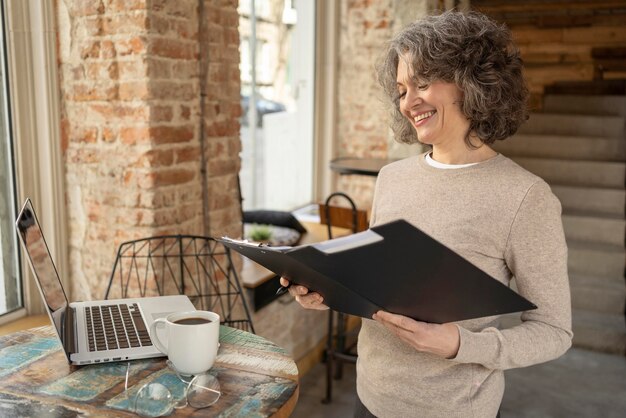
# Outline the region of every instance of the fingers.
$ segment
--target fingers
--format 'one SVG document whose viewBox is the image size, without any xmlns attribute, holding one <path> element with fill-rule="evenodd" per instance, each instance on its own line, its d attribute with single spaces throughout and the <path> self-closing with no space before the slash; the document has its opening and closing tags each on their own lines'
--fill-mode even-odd
<svg viewBox="0 0 626 418">
<path fill-rule="evenodd" d="M 307 309 L 324 310 L 330 309 L 327 306 L 323 304 L 323 297 L 319 293 L 315 292 L 310 292 L 308 288 L 304 286 L 300 285 L 294 285 L 290 286 L 289 287 L 290 281 L 287 279 L 281 276 L 280 281 L 281 286 L 285 287 L 289 286 L 288 289 L 289 292 L 301 306 Z"/>
<path fill-rule="evenodd" d="M 394 323 L 398 321 L 402 316 L 394 314 L 382 310 L 378 310 L 374 315 L 374 319 L 378 320 L 379 319 L 385 321 Z"/>
<path fill-rule="evenodd" d="M 293 297 L 305 295 L 309 293 L 309 289 L 304 286 L 298 285 L 294 285 L 296 286 L 290 286 L 289 288 L 289 292 Z"/>
<path fill-rule="evenodd" d="M 295 295 L 295 300 L 303 307 L 307 309 L 322 310 L 326 310 L 329 308 L 323 304 L 323 297 L 315 292 L 305 294 L 301 295 Z"/>
<path fill-rule="evenodd" d="M 299 285 L 291 286 L 290 285 L 291 282 L 287 279 L 281 276 L 280 281 L 280 285 L 284 287 L 289 287 L 289 293 L 293 296 L 304 295 L 308 293 L 310 291 L 304 286 Z"/>
<path fill-rule="evenodd" d="M 401 329 L 410 331 L 416 328 L 417 322 L 407 317 L 400 315 L 393 314 L 382 310 L 377 312 L 373 315 L 373 319 L 377 320 L 385 325 L 391 325 Z"/>
</svg>

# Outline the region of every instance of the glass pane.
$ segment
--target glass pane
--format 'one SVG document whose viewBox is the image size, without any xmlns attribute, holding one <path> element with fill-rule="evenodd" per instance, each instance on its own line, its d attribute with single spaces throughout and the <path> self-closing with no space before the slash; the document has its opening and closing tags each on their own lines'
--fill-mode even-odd
<svg viewBox="0 0 626 418">
<path fill-rule="evenodd" d="M 15 194 L 13 176 L 13 161 L 10 132 L 8 121 L 7 88 L 4 22 L 0 19 L 1 23 L 0 32 L 0 168 L 0 294 L 0 315 L 13 311 L 23 306 L 17 254 L 17 239 L 14 227 L 15 215 Z"/>
<path fill-rule="evenodd" d="M 313 149 L 314 33 L 314 13 L 315 1 L 296 2 L 292 0 L 242 0 L 239 7 L 240 23 L 241 116 L 242 164 L 240 179 L 244 210 L 256 209 L 291 210 L 310 203 L 312 196 Z M 257 109 L 253 113 L 247 109 Z"/>
</svg>

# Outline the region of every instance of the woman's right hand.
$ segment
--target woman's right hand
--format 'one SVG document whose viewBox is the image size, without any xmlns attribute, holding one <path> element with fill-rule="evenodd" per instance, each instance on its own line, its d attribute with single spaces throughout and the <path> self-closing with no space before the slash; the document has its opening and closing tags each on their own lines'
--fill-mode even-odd
<svg viewBox="0 0 626 418">
<path fill-rule="evenodd" d="M 281 276 L 280 281 L 281 286 L 285 287 L 289 286 L 289 292 L 302 307 L 306 309 L 321 310 L 326 310 L 330 308 L 323 304 L 323 297 L 319 293 L 315 292 L 309 292 L 309 289 L 305 287 L 300 285 L 296 285 L 290 286 L 290 282 Z"/>
</svg>

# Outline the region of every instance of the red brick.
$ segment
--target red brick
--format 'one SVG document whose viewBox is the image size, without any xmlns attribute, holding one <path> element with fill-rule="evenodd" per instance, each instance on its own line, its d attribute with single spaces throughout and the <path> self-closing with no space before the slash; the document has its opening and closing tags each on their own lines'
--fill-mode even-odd
<svg viewBox="0 0 626 418">
<path fill-rule="evenodd" d="M 180 18 L 191 18 L 196 15 L 198 10 L 196 1 L 171 1 L 167 0 L 165 4 L 164 12 L 166 12 L 168 16 L 172 16 Z"/>
<path fill-rule="evenodd" d="M 172 169 L 168 170 L 163 170 L 156 172 L 156 177 L 155 186 L 163 186 L 183 184 L 188 182 L 192 180 L 196 177 L 196 173 L 194 170 L 184 169 Z"/>
<path fill-rule="evenodd" d="M 148 99 L 150 95 L 147 83 L 143 81 L 139 81 L 135 82 L 123 82 L 119 84 L 119 99 L 123 101 L 144 100 Z"/>
<path fill-rule="evenodd" d="M 207 122 L 207 135 L 216 137 L 220 137 L 234 135 L 239 135 L 239 125 L 236 123 L 232 123 L 231 121 L 223 122 L 219 122 L 212 122 L 214 123 Z"/>
<path fill-rule="evenodd" d="M 188 142 L 194 138 L 195 130 L 193 126 L 159 126 L 150 128 L 150 133 L 152 140 L 155 144 L 177 143 Z"/>
<path fill-rule="evenodd" d="M 135 172 L 131 170 L 126 170 L 123 175 L 123 183 L 125 186 L 129 186 L 133 184 L 136 180 Z"/>
<path fill-rule="evenodd" d="M 167 38 L 156 38 L 151 43 L 149 49 L 149 53 L 153 55 L 177 59 L 189 59 L 187 60 L 197 59 L 198 53 L 197 55 L 196 44 L 191 42 L 185 42 Z"/>
<path fill-rule="evenodd" d="M 195 21 L 180 20 L 176 20 L 172 19 L 170 23 L 171 28 L 180 38 L 185 39 L 191 39 L 195 40 L 198 39 L 198 25 Z"/>
<path fill-rule="evenodd" d="M 224 39 L 224 34 L 223 30 L 219 29 L 212 28 L 212 29 L 208 31 L 208 33 L 209 43 L 217 46 L 225 44 Z"/>
<path fill-rule="evenodd" d="M 98 15 L 94 16 L 90 16 L 76 19 L 76 24 L 77 28 L 76 32 L 81 32 L 87 37 L 91 37 L 102 36 L 102 25 L 103 27 L 102 17 Z"/>
<path fill-rule="evenodd" d="M 88 164 L 95 163 L 99 161 L 99 152 L 94 149 L 71 149 L 71 148 L 67 150 L 66 156 L 66 160 L 71 163 L 80 164 Z"/>
<path fill-rule="evenodd" d="M 237 28 L 236 27 L 233 29 L 227 29 L 225 32 L 225 38 L 226 44 L 238 44 L 239 42 L 239 32 Z"/>
<path fill-rule="evenodd" d="M 209 64 L 208 75 L 208 81 L 212 83 L 220 84 L 225 82 L 227 79 L 227 75 L 224 66 L 218 63 L 216 64 Z"/>
<path fill-rule="evenodd" d="M 239 23 L 239 15 L 236 9 L 226 8 L 221 11 L 221 27 L 228 28 L 237 27 Z"/>
<path fill-rule="evenodd" d="M 191 111 L 189 106 L 187 106 L 181 105 L 180 110 L 180 115 L 183 120 L 189 120 Z"/>
<path fill-rule="evenodd" d="M 152 167 L 158 167 L 169 166 L 173 164 L 174 158 L 174 151 L 170 149 L 171 150 L 163 150 L 154 149 L 147 151 L 140 155 L 134 166 L 147 168 Z"/>
<path fill-rule="evenodd" d="M 135 59 L 131 58 L 130 60 L 121 61 L 117 61 L 119 78 L 119 80 L 145 78 L 148 74 L 148 65 L 145 59 Z"/>
<path fill-rule="evenodd" d="M 208 169 L 211 176 L 219 176 L 231 173 L 236 171 L 238 167 L 237 162 L 230 160 L 214 160 L 209 162 Z"/>
<path fill-rule="evenodd" d="M 148 1 L 150 0 L 109 0 L 107 7 L 107 11 L 115 13 L 126 13 L 132 10 L 143 10 L 147 9 Z"/>
<path fill-rule="evenodd" d="M 85 45 L 84 46 L 81 52 L 81 58 L 83 59 L 94 58 L 99 58 L 100 54 L 100 49 L 101 45 L 99 41 L 92 41 L 94 42 L 89 42 Z"/>
<path fill-rule="evenodd" d="M 149 4 L 151 10 L 156 11 L 163 11 L 165 8 L 168 0 L 151 0 Z"/>
<path fill-rule="evenodd" d="M 75 0 L 67 4 L 71 14 L 75 16 L 86 16 L 100 14 L 104 13 L 104 6 L 101 0 Z"/>
<path fill-rule="evenodd" d="M 144 104 L 136 106 L 130 105 L 125 105 L 109 103 L 89 103 L 89 109 L 107 119 L 115 118 L 126 121 L 144 121 L 148 120 L 149 114 L 149 107 Z"/>
<path fill-rule="evenodd" d="M 79 81 L 84 79 L 84 68 L 81 64 L 77 64 L 79 65 L 74 66 L 69 69 L 69 71 L 71 75 L 71 80 L 66 80 L 67 82 L 72 81 Z"/>
<path fill-rule="evenodd" d="M 179 185 L 187 183 L 193 180 L 196 176 L 196 172 L 193 170 L 177 168 L 173 168 L 167 169 L 136 174 L 138 186 L 143 189 L 149 189 L 166 186 Z"/>
<path fill-rule="evenodd" d="M 168 60 L 163 58 L 150 56 L 147 60 L 147 75 L 152 79 L 170 79 L 172 76 L 172 69 L 171 71 L 172 63 Z"/>
<path fill-rule="evenodd" d="M 188 162 L 195 161 L 200 161 L 200 146 L 192 146 L 190 147 L 181 148 L 175 150 L 175 161 L 178 163 Z"/>
<path fill-rule="evenodd" d="M 165 81 L 159 80 L 151 83 L 150 98 L 154 99 L 175 100 L 181 100 L 187 102 L 198 98 L 198 94 L 197 89 L 194 84 L 193 84 L 187 80 L 177 81 Z"/>
<path fill-rule="evenodd" d="M 155 211 L 154 216 L 154 225 L 159 226 L 165 226 L 178 224 L 178 209 L 174 208 L 163 208 Z"/>
<path fill-rule="evenodd" d="M 205 4 L 205 10 L 206 20 L 207 22 L 211 22 L 218 23 L 220 18 L 220 9 L 216 7 L 215 7 L 211 4 Z"/>
<path fill-rule="evenodd" d="M 141 54 L 145 53 L 147 49 L 146 45 L 146 41 L 143 37 L 138 36 L 128 39 L 122 39 L 115 42 L 115 47 L 119 55 L 123 56 L 128 55 L 134 55 Z"/>
<path fill-rule="evenodd" d="M 115 46 L 113 42 L 109 40 L 103 40 L 101 43 L 101 53 L 100 57 L 104 59 L 108 59 L 115 58 L 116 54 Z"/>
<path fill-rule="evenodd" d="M 85 69 L 87 78 L 93 80 L 100 81 L 104 79 L 113 80 L 117 80 L 119 76 L 118 63 L 114 62 L 101 61 L 99 62 L 89 62 L 85 64 Z"/>
<path fill-rule="evenodd" d="M 145 30 L 147 27 L 147 19 L 145 13 L 135 14 L 123 13 L 105 17 L 102 22 L 102 30 L 104 35 L 130 34 Z"/>
<path fill-rule="evenodd" d="M 153 122 L 168 122 L 172 121 L 174 112 L 171 105 L 164 105 L 162 106 L 153 106 L 151 109 L 150 120 Z"/>
<path fill-rule="evenodd" d="M 80 102 L 87 101 L 103 101 L 116 100 L 118 97 L 118 90 L 115 85 L 97 85 L 95 86 L 91 84 L 76 84 L 73 88 L 67 92 L 66 99 Z"/>
<path fill-rule="evenodd" d="M 147 126 L 136 126 L 132 127 L 124 127 L 120 129 L 120 140 L 122 144 L 133 145 L 139 143 L 146 143 L 150 142 L 151 137 L 150 128 Z"/>
<path fill-rule="evenodd" d="M 72 133 L 70 139 L 71 142 L 80 143 L 97 143 L 97 132 L 98 134 L 97 128 L 93 127 L 90 128 L 86 127 L 82 128 L 80 127 L 78 128 L 72 129 Z"/>
<path fill-rule="evenodd" d="M 115 141 L 117 136 L 116 131 L 109 127 L 104 127 L 102 130 L 102 140 L 106 143 L 111 143 Z"/>
<path fill-rule="evenodd" d="M 195 78 L 199 77 L 199 67 L 198 62 L 194 61 L 186 60 L 183 61 L 179 60 L 172 64 L 172 75 L 179 79 Z"/>
<path fill-rule="evenodd" d="M 242 109 L 241 105 L 238 101 L 237 103 L 230 103 L 232 104 L 228 105 L 230 110 L 227 115 L 232 119 L 238 119 L 241 115 L 242 117 Z"/>
</svg>

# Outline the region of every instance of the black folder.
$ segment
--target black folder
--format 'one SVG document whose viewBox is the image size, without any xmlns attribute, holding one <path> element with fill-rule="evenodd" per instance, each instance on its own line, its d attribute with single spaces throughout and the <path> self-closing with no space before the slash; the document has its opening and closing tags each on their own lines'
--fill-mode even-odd
<svg viewBox="0 0 626 418">
<path fill-rule="evenodd" d="M 371 228 L 363 232 L 318 243 L 294 247 L 273 247 L 225 238 L 219 239 L 222 243 L 279 275 L 319 293 L 327 306 L 336 311 L 368 318 L 379 309 L 431 323 L 444 323 L 534 309 L 535 305 L 477 267 L 455 252 L 404 220 L 399 220 Z"/>
</svg>

